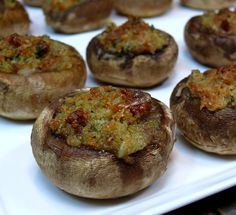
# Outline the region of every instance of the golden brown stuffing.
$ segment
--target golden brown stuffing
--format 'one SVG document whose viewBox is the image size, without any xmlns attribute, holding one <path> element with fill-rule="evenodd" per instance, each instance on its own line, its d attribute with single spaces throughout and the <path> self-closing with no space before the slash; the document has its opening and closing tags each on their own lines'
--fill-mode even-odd
<svg viewBox="0 0 236 215">
<path fill-rule="evenodd" d="M 71 7 L 75 6 L 74 5 L 82 2 L 86 0 L 63 0 L 65 1 L 59 0 L 45 0 L 44 2 L 45 8 L 47 8 L 49 10 L 59 11 L 62 12 L 70 8 Z"/>
<path fill-rule="evenodd" d="M 72 63 L 73 58 L 70 58 L 71 54 L 68 47 L 63 44 L 50 39 L 48 36 L 24 36 L 16 34 L 13 34 L 4 38 L 0 39 L 0 72 L 9 73 L 15 73 L 26 76 L 36 72 L 40 72 L 59 71 L 64 69 L 68 69 L 72 66 L 73 62 Z"/>
<path fill-rule="evenodd" d="M 148 53 L 154 54 L 156 51 L 161 49 L 168 44 L 168 36 L 162 32 L 158 31 L 152 26 L 150 26 L 140 19 L 136 18 L 130 18 L 127 22 L 122 25 L 118 27 L 114 24 L 110 24 L 107 28 L 105 32 L 98 36 L 99 41 L 104 45 L 109 52 L 116 53 L 126 53 L 130 52 L 135 54 L 139 54 Z"/>
<path fill-rule="evenodd" d="M 153 135 L 147 134 L 146 130 L 155 131 L 159 123 L 157 119 L 144 119 L 150 112 L 152 107 L 151 98 L 149 94 L 137 92 L 138 91 L 119 88 L 115 88 L 110 86 L 102 87 L 93 88 L 88 91 L 73 97 L 66 97 L 64 102 L 55 113 L 53 119 L 51 120 L 50 127 L 53 133 L 65 139 L 67 144 L 77 147 L 85 146 L 97 150 L 102 150 L 109 151 L 120 157 L 125 157 L 135 152 L 143 149 L 146 145 L 150 143 Z"/>
<path fill-rule="evenodd" d="M 208 28 L 214 31 L 215 32 L 223 32 L 231 34 L 236 34 L 236 12 L 235 10 L 223 9 L 222 10 L 216 11 L 210 11 L 205 14 L 202 16 L 200 16 L 200 20 L 203 25 Z"/>
<path fill-rule="evenodd" d="M 217 110 L 222 109 L 228 106 L 232 107 L 236 107 L 236 65 L 232 66 L 209 70 L 201 74 L 198 70 L 193 71 L 189 78 L 187 82 L 187 86 L 192 93 L 194 97 L 199 97 L 201 100 L 201 108 L 206 107 L 208 110 L 213 111 Z"/>
</svg>

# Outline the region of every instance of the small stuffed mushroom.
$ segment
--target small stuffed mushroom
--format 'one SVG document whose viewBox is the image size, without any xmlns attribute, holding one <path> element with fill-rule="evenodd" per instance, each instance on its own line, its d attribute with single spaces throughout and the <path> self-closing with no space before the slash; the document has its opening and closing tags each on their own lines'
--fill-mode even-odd
<svg viewBox="0 0 236 215">
<path fill-rule="evenodd" d="M 147 24 L 140 19 L 136 18 L 131 18 L 125 23 L 118 27 L 112 24 L 102 33 L 94 37 L 89 43 L 87 50 L 87 60 L 89 68 L 96 79 L 107 83 L 126 86 L 137 87 L 150 87 L 160 83 L 169 77 L 176 62 L 178 52 L 178 48 L 176 43 L 172 36 Z"/>
<path fill-rule="evenodd" d="M 205 151 L 225 155 L 236 155 L 236 84 L 236 65 L 233 66 L 223 67 L 216 69 L 212 69 L 202 73 L 197 70 L 193 71 L 191 75 L 180 82 L 175 88 L 170 99 L 170 106 L 175 120 L 179 129 L 185 138 L 191 143 L 197 147 Z"/>
<path fill-rule="evenodd" d="M 26 120 L 36 118 L 42 110 L 51 100 L 51 99 L 74 89 L 83 87 L 86 79 L 86 70 L 84 61 L 76 50 L 70 46 L 57 41 L 53 40 L 46 36 L 22 36 L 17 34 L 13 34 L 0 40 L 0 115 L 9 118 L 19 120 Z"/>
<path fill-rule="evenodd" d="M 65 1 L 57 0 L 44 0 L 43 5 L 43 9 L 46 19 L 47 24 L 52 27 L 55 31 L 65 33 L 71 34 L 72 33 L 76 33 L 93 30 L 102 27 L 106 23 L 109 16 L 112 10 L 112 0 L 69 0 Z"/>
<path fill-rule="evenodd" d="M 24 4 L 25 3 L 28 5 L 36 7 L 41 7 L 43 3 L 44 0 L 24 0 Z"/>
<path fill-rule="evenodd" d="M 50 105 L 45 108 L 36 121 L 33 127 L 31 138 L 31 143 L 34 156 L 39 166 L 43 172 L 54 185 L 67 192 L 80 197 L 99 199 L 107 199 L 120 197 L 130 195 L 149 186 L 153 183 L 165 172 L 170 154 L 173 147 L 175 136 L 175 125 L 168 107 L 161 102 L 153 98 L 148 94 L 138 90 L 110 87 L 112 86 L 103 86 L 94 88 L 77 90 L 53 101 Z"/>
<path fill-rule="evenodd" d="M 170 8 L 172 1 L 173 0 L 117 0 L 115 1 L 114 2 L 114 6 L 117 11 L 122 14 L 130 16 L 141 17 L 148 17 L 157 16 L 164 13 Z"/>
<path fill-rule="evenodd" d="M 185 6 L 197 9 L 208 10 L 220 9 L 224 8 L 229 7 L 234 3 L 236 2 L 235 0 L 180 0 L 181 4 Z"/>
<path fill-rule="evenodd" d="M 28 15 L 25 9 L 22 5 L 21 3 L 16 0 L 0 0 L 0 36 L 3 37 L 7 36 L 14 33 L 22 34 L 23 35 L 28 33 L 30 24 L 30 20 Z"/>
<path fill-rule="evenodd" d="M 198 61 L 202 64 L 212 67 L 217 67 L 231 65 L 236 63 L 236 10 L 223 9 L 221 10 L 208 12 L 203 15 L 194 17 L 189 20 L 185 27 L 184 33 L 187 46 L 192 56 Z"/>
</svg>

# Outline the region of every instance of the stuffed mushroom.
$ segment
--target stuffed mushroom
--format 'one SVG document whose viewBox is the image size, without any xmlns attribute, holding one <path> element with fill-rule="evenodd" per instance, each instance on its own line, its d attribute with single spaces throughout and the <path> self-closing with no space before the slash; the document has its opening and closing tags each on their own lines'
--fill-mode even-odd
<svg viewBox="0 0 236 215">
<path fill-rule="evenodd" d="M 224 67 L 208 70 L 202 74 L 198 70 L 194 70 L 191 75 L 181 81 L 175 88 L 171 96 L 170 105 L 174 118 L 180 131 L 188 141 L 197 147 L 205 151 L 225 155 L 236 154 L 236 84 L 236 65 L 232 66 Z"/>
<path fill-rule="evenodd" d="M 0 0 L 0 36 L 3 37 L 7 36 L 13 33 L 23 34 L 27 34 L 29 30 L 30 22 L 29 16 L 28 15 L 25 9 L 22 5 L 21 3 L 16 0 Z"/>
<path fill-rule="evenodd" d="M 55 0 L 44 0 L 43 5 L 43 9 L 46 19 L 47 24 L 53 28 L 56 31 L 64 33 L 76 33 L 93 30 L 102 27 L 106 22 L 111 12 L 112 8 L 112 0 L 69 0 L 65 1 Z"/>
<path fill-rule="evenodd" d="M 223 9 L 221 10 L 208 12 L 202 15 L 191 18 L 186 25 L 184 33 L 187 46 L 192 56 L 198 61 L 202 64 L 212 67 L 215 67 L 231 65 L 236 63 L 236 10 Z"/>
<path fill-rule="evenodd" d="M 46 36 L 24 36 L 16 34 L 0 39 L 0 115 L 8 118 L 20 120 L 32 119 L 36 118 L 45 106 L 54 98 L 73 89 L 83 87 L 86 79 L 86 71 L 84 61 L 76 50 L 70 46 L 60 42 L 53 40 Z"/>
<path fill-rule="evenodd" d="M 51 182 L 61 189 L 69 193 L 82 197 L 100 199 L 105 199 L 116 198 L 132 194 L 147 187 L 153 183 L 165 172 L 170 154 L 172 149 L 175 137 L 175 125 L 168 107 L 161 102 L 153 98 L 148 94 L 141 91 L 122 88 L 117 88 L 108 86 L 77 90 L 53 101 L 50 105 L 45 108 L 36 121 L 33 127 L 31 138 L 31 143 L 34 156 L 39 166 L 43 172 Z"/>
<path fill-rule="evenodd" d="M 130 16 L 141 17 L 148 17 L 157 16 L 164 13 L 170 8 L 172 1 L 173 0 L 115 0 L 114 2 L 114 6 L 117 11 L 122 14 Z"/>
<path fill-rule="evenodd" d="M 178 52 L 178 48 L 176 43 L 172 36 L 167 33 L 150 26 L 138 18 L 131 18 L 125 23 L 118 27 L 114 24 L 109 25 L 105 31 L 99 35 L 95 36 L 89 43 L 87 50 L 87 60 L 89 68 L 96 79 L 103 82 L 119 85 L 137 87 L 150 87 L 159 84 L 169 77 L 176 62 Z"/>
<path fill-rule="evenodd" d="M 181 4 L 183 4 L 185 6 L 198 9 L 209 10 L 220 9 L 225 8 L 230 6 L 234 3 L 236 3 L 236 1 L 234 0 L 180 0 Z"/>
</svg>

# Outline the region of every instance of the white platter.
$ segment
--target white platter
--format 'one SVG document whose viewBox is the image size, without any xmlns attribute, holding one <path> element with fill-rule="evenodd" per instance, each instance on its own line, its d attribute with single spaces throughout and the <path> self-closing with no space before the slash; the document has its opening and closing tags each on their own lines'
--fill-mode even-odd
<svg viewBox="0 0 236 215">
<path fill-rule="evenodd" d="M 53 214 L 62 215 L 66 214 L 70 215 L 79 214 L 161 214 L 192 202 L 217 192 L 236 185 L 236 156 L 222 157 L 206 153 L 194 148 L 184 141 L 178 133 L 177 135 L 177 141 L 172 152 L 166 173 L 158 181 L 148 188 L 140 192 L 133 196 L 115 200 L 104 201 L 100 200 L 91 200 L 74 197 L 54 187 L 44 176 L 39 169 L 31 153 L 30 136 L 33 122 L 16 122 L 1 118 L 0 120 L 0 214 L 7 215 L 32 215 Z M 190 73 L 191 69 L 199 69 L 203 72 L 204 67 L 192 60 L 188 53 L 183 40 L 183 29 L 186 22 L 190 17 L 202 13 L 199 11 L 181 7 L 176 0 L 170 11 L 161 17 L 146 19 L 145 20 L 156 27 L 166 31 L 174 36 L 179 46 L 179 57 L 172 76 L 160 86 L 147 90 L 154 97 L 161 100 L 168 105 L 170 95 L 177 82 Z M 60 40 L 77 48 L 84 58 L 85 52 L 88 42 L 92 37 L 101 32 L 101 30 L 86 33 L 70 35 L 56 34 L 50 28 L 45 25 L 44 18 L 41 10 L 36 8 L 27 7 L 31 20 L 31 33 L 36 35 L 47 34 L 54 39 Z M 119 25 L 127 19 L 117 15 L 114 12 L 110 18 Z M 88 87 L 99 85 L 89 73 L 86 85 Z"/>
</svg>

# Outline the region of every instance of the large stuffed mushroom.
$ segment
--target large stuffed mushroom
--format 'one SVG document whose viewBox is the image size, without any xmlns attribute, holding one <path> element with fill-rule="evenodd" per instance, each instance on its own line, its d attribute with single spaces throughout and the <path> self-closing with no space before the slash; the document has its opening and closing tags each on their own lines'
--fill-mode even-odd
<svg viewBox="0 0 236 215">
<path fill-rule="evenodd" d="M 53 98 L 65 93 L 74 89 L 83 87 L 86 79 L 86 69 L 84 61 L 76 50 L 72 47 L 58 41 L 53 40 L 46 36 L 24 36 L 16 34 L 0 39 L 0 115 L 6 117 L 13 119 L 22 120 L 33 119 L 37 117 L 42 110 Z"/>
<path fill-rule="evenodd" d="M 171 151 L 174 143 L 175 135 L 175 125 L 168 107 L 148 94 L 141 91 L 107 86 L 88 89 L 77 90 L 55 100 L 47 107 L 42 112 L 34 124 L 31 137 L 31 143 L 34 156 L 39 166 L 43 172 L 54 185 L 67 192 L 82 197 L 100 199 L 107 199 L 120 197 L 130 195 L 149 186 L 153 183 L 165 172 Z"/>
<path fill-rule="evenodd" d="M 29 32 L 30 20 L 28 14 L 22 4 L 16 0 L 0 0 L 0 36 L 3 37 L 7 36 L 14 33 L 22 34 L 23 35 L 28 33 Z"/>
<path fill-rule="evenodd" d="M 94 37 L 89 43 L 87 50 L 87 59 L 88 65 L 92 73 L 97 80 L 108 83 L 119 85 L 137 87 L 150 87 L 161 83 L 170 76 L 177 59 L 178 51 L 177 45 L 173 37 L 167 33 L 150 26 L 138 18 L 130 18 L 127 22 L 122 25 L 117 27 L 116 25 L 112 24 L 102 33 Z"/>
<path fill-rule="evenodd" d="M 181 81 L 175 88 L 171 96 L 170 105 L 174 118 L 180 131 L 188 141 L 197 147 L 205 151 L 225 155 L 236 154 L 236 88 L 235 84 L 236 80 L 236 66 L 231 66 L 227 67 L 223 67 L 216 69 L 212 69 L 202 73 L 196 70 L 189 76 Z"/>
<path fill-rule="evenodd" d="M 200 63 L 211 67 L 215 67 L 231 65 L 236 63 L 236 29 L 235 25 L 236 21 L 236 10 L 223 9 L 218 11 L 211 11 L 199 16 L 192 17 L 187 23 L 185 27 L 184 34 L 186 43 L 191 55 Z"/>
<path fill-rule="evenodd" d="M 44 0 L 43 5 L 43 9 L 46 19 L 47 24 L 52 27 L 56 31 L 69 34 L 76 33 L 93 30 L 102 27 L 106 23 L 109 16 L 112 10 L 112 0 L 68 0 L 64 1 L 56 0 Z"/>
</svg>

